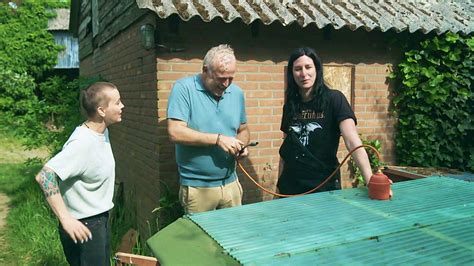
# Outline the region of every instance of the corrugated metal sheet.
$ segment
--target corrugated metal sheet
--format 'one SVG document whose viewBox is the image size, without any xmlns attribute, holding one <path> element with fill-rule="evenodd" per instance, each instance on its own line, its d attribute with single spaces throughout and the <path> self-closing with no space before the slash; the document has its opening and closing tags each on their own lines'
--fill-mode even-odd
<svg viewBox="0 0 474 266">
<path fill-rule="evenodd" d="M 178 14 L 183 20 L 187 21 L 193 17 L 198 16 L 206 23 L 218 17 L 228 23 L 240 18 L 244 23 L 249 24 L 256 20 L 260 20 L 263 24 L 267 25 L 277 21 L 286 26 L 296 22 L 304 28 L 312 24 L 319 28 L 323 28 L 329 25 L 336 29 L 347 27 L 353 30 L 363 28 L 368 31 L 378 29 L 384 32 L 392 29 L 397 32 L 406 31 L 412 32 L 419 31 L 426 33 L 434 31 L 440 34 L 447 31 L 469 33 L 474 32 L 474 4 L 472 0 L 380 0 L 376 1 L 356 0 L 314 0 L 310 1 L 280 0 L 203 0 L 196 1 L 183 0 L 135 0 L 140 8 L 147 8 L 157 13 L 160 18 L 166 18 L 173 14 Z"/>
<path fill-rule="evenodd" d="M 58 62 L 55 68 L 58 69 L 68 69 L 79 68 L 79 54 L 78 39 L 73 37 L 72 33 L 56 31 L 53 34 L 56 44 L 64 46 L 64 50 L 58 53 Z"/>
<path fill-rule="evenodd" d="M 474 182 L 474 173 L 466 172 L 462 172 L 464 173 L 456 174 L 447 174 L 446 176 L 457 179 L 472 182 Z"/>
<path fill-rule="evenodd" d="M 55 9 L 56 16 L 48 21 L 48 30 L 53 34 L 56 44 L 64 46 L 64 50 L 58 54 L 58 62 L 55 67 L 57 69 L 70 69 L 79 68 L 79 55 L 78 38 L 73 37 L 72 33 L 68 32 L 69 28 L 70 10 L 65 8 Z"/>
<path fill-rule="evenodd" d="M 474 262 L 474 183 L 443 177 L 430 177 L 418 180 L 396 183 L 392 187 L 396 197 L 389 201 L 368 200 L 366 189 L 351 189 L 276 200 L 215 211 L 188 216 L 222 246 L 225 251 L 244 265 L 309 265 L 324 264 L 349 265 L 388 265 L 393 264 L 460 265 Z"/>
</svg>

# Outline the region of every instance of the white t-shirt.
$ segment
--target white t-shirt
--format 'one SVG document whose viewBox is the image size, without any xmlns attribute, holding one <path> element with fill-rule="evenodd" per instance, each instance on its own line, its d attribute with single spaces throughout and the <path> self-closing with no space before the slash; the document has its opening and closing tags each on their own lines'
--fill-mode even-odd
<svg viewBox="0 0 474 266">
<path fill-rule="evenodd" d="M 77 127 L 63 146 L 63 150 L 47 162 L 46 166 L 52 169 L 59 177 L 63 181 L 59 181 L 60 192 L 71 215 L 77 219 L 89 217 L 109 210 L 114 206 L 112 201 L 114 189 L 115 175 L 115 162 L 111 147 L 107 128 L 103 135 L 85 127 Z"/>
</svg>

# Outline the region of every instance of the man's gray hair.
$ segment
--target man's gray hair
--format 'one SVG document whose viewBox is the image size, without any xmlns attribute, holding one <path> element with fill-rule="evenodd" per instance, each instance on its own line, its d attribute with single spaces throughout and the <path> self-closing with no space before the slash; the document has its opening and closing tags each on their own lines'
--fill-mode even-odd
<svg viewBox="0 0 474 266">
<path fill-rule="evenodd" d="M 213 71 L 213 63 L 215 62 L 219 62 L 223 65 L 227 65 L 231 60 L 235 60 L 234 50 L 232 49 L 230 45 L 226 44 L 220 44 L 220 45 L 213 47 L 209 50 L 204 58 L 203 62 L 203 66 L 207 67 L 209 70 Z"/>
</svg>

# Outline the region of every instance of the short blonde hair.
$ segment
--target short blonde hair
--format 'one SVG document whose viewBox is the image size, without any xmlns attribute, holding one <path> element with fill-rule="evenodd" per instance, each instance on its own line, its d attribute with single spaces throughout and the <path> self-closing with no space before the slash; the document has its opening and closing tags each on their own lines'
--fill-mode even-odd
<svg viewBox="0 0 474 266">
<path fill-rule="evenodd" d="M 226 44 L 220 44 L 220 45 L 213 47 L 209 50 L 204 58 L 203 62 L 203 66 L 212 71 L 214 71 L 213 67 L 213 63 L 219 62 L 221 66 L 222 65 L 226 65 L 228 64 L 233 60 L 235 60 L 234 50 L 232 49 L 230 45 Z"/>
<path fill-rule="evenodd" d="M 108 89 L 117 89 L 116 85 L 112 83 L 106 82 L 95 82 L 85 89 L 81 90 L 80 99 L 80 104 L 83 112 L 85 116 L 89 117 L 94 117 L 97 112 L 97 108 L 102 105 L 108 105 L 107 99 L 108 101 L 107 97 L 104 92 L 104 91 Z"/>
</svg>

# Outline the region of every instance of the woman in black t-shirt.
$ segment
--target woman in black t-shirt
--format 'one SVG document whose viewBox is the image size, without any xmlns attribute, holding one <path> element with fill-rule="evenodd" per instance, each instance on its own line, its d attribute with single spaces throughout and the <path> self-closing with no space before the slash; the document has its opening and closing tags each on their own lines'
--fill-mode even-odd
<svg viewBox="0 0 474 266">
<path fill-rule="evenodd" d="M 290 56 L 288 63 L 287 79 L 288 83 L 281 125 L 281 129 L 285 134 L 285 139 L 280 149 L 280 155 L 279 178 L 277 186 L 281 194 L 296 194 L 303 193 L 312 189 L 318 185 L 335 170 L 339 163 L 336 156 L 341 133 L 348 151 L 362 144 L 356 129 L 356 118 L 346 98 L 340 91 L 329 89 L 323 79 L 323 70 L 321 61 L 312 49 L 306 47 L 295 50 Z M 353 155 L 357 165 L 361 170 L 367 184 L 372 174 L 367 154 L 364 149 L 358 149 Z M 316 192 L 340 189 L 340 172 Z"/>
</svg>

